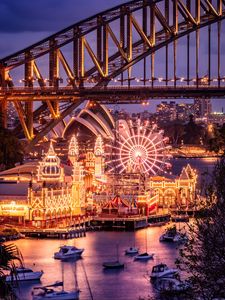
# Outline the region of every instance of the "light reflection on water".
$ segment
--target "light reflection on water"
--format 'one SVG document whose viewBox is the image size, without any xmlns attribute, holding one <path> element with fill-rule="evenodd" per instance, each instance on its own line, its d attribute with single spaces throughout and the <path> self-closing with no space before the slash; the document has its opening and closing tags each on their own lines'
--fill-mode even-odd
<svg viewBox="0 0 225 300">
<path fill-rule="evenodd" d="M 173 159 L 170 161 L 172 165 L 171 172 L 175 175 L 179 175 L 181 172 L 182 168 L 188 164 L 190 164 L 191 167 L 197 170 L 198 174 L 201 176 L 202 173 L 207 172 L 211 173 L 217 161 L 217 158 L 197 158 L 199 159 L 191 158 L 176 158 L 178 159 Z"/>
<path fill-rule="evenodd" d="M 76 262 L 77 266 L 77 274 L 79 286 L 81 290 L 80 299 L 86 300 L 91 299 L 82 265 L 85 267 L 94 298 L 100 300 L 112 300 L 116 299 L 121 300 L 138 300 L 139 296 L 146 297 L 155 293 L 147 275 L 151 270 L 153 265 L 157 263 L 164 262 L 170 266 L 174 266 L 174 261 L 177 256 L 178 251 L 175 245 L 160 243 L 159 238 L 160 234 L 164 231 L 163 227 L 156 227 L 152 228 L 144 229 L 134 232 L 88 232 L 87 237 L 65 241 L 53 240 L 42 240 L 30 239 L 20 240 L 15 242 L 22 252 L 26 266 L 38 270 L 43 270 L 44 274 L 41 281 L 43 285 L 49 284 L 62 279 L 62 262 L 53 259 L 53 254 L 60 245 L 67 244 L 85 248 L 83 255 L 83 259 Z M 142 252 L 146 252 L 146 229 L 147 231 L 147 251 L 155 253 L 155 259 L 146 262 L 134 261 L 132 257 L 124 255 L 125 249 L 135 244 Z M 65 289 L 72 290 L 75 284 L 75 279 L 74 275 L 75 269 L 75 262 L 72 261 L 68 262 L 64 262 L 65 285 Z M 119 259 L 125 263 L 125 270 L 103 270 L 102 263 L 107 260 L 112 260 L 116 259 L 116 245 L 119 244 Z M 30 300 L 32 287 L 41 285 L 37 283 L 33 284 L 30 283 L 21 285 L 19 296 L 21 300 Z"/>
</svg>

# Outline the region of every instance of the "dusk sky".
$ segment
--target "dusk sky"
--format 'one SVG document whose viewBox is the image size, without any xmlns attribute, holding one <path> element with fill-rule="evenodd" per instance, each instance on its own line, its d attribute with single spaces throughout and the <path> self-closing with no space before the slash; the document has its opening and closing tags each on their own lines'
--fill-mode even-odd
<svg viewBox="0 0 225 300">
<path fill-rule="evenodd" d="M 2 58 L 36 42 L 76 22 L 109 8 L 127 2 L 122 0 L 60 0 L 40 0 L 36 1 L 32 0 L 0 0 L 0 57 Z M 215 100 L 212 107 L 216 110 L 221 110 L 221 103 L 223 102 L 225 107 L 224 100 Z M 138 106 L 140 110 L 145 109 L 140 106 Z M 179 68 L 183 68 L 181 64 Z M 180 60 L 182 63 L 182 56 Z M 132 108 L 133 111 L 134 106 Z"/>
</svg>

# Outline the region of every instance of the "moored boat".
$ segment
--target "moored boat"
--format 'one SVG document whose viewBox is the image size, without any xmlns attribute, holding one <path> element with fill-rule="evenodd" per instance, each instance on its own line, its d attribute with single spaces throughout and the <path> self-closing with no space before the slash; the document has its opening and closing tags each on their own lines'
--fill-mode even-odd
<svg viewBox="0 0 225 300">
<path fill-rule="evenodd" d="M 188 282 L 179 280 L 175 278 L 161 278 L 157 283 L 157 288 L 160 292 L 160 293 L 168 295 L 166 296 L 172 295 L 178 295 L 183 293 L 191 289 L 191 285 Z"/>
<path fill-rule="evenodd" d="M 124 268 L 124 263 L 122 263 L 118 261 L 108 261 L 110 262 L 105 262 L 102 264 L 104 268 L 109 269 L 117 269 Z"/>
<path fill-rule="evenodd" d="M 46 299 L 53 300 L 75 300 L 79 299 L 79 295 L 80 291 L 81 290 L 77 289 L 74 291 L 65 291 L 64 289 L 60 290 L 57 290 L 57 287 L 62 286 L 63 288 L 63 282 L 59 282 L 48 286 L 39 287 L 35 287 L 32 292 L 32 300 L 48 300 Z"/>
<path fill-rule="evenodd" d="M 42 271 L 36 271 L 36 272 L 31 269 L 23 267 L 19 267 L 21 268 L 16 268 L 16 274 L 10 274 L 6 276 L 6 280 L 7 282 L 14 281 L 25 281 L 40 280 L 40 279 L 44 272 Z"/>
<path fill-rule="evenodd" d="M 143 253 L 136 255 L 134 259 L 137 260 L 146 260 L 153 259 L 154 258 L 154 254 L 152 253 L 150 254 L 146 252 L 144 253 Z"/>
<path fill-rule="evenodd" d="M 159 239 L 161 243 L 162 242 L 184 242 L 188 240 L 186 233 L 182 233 L 182 232 L 177 230 L 175 225 L 166 229 L 165 233 L 162 234 Z"/>
<path fill-rule="evenodd" d="M 77 248 L 74 246 L 69 246 L 63 245 L 65 246 L 61 246 L 59 251 L 53 254 L 55 259 L 59 259 L 63 260 L 73 258 L 80 257 L 82 254 L 84 250 L 83 248 Z"/>
<path fill-rule="evenodd" d="M 137 254 L 139 252 L 139 248 L 133 247 L 131 247 L 125 250 L 125 254 L 129 255 L 130 253 L 130 255 L 133 254 Z"/>
<path fill-rule="evenodd" d="M 152 271 L 150 277 L 153 280 L 163 278 L 172 278 L 179 274 L 177 269 L 170 268 L 165 264 L 162 263 L 154 266 L 153 265 Z"/>
<path fill-rule="evenodd" d="M 106 269 L 119 269 L 124 268 L 124 263 L 120 262 L 119 259 L 119 251 L 118 247 L 119 249 L 118 245 L 116 245 L 116 249 L 117 259 L 114 261 L 103 262 L 102 266 Z"/>
</svg>

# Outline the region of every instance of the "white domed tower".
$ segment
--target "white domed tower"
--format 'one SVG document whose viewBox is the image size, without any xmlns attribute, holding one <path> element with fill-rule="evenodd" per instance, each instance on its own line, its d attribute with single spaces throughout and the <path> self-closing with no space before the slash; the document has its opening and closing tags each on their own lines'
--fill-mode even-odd
<svg viewBox="0 0 225 300">
<path fill-rule="evenodd" d="M 73 135 L 70 141 L 69 146 L 68 157 L 72 164 L 74 165 L 75 161 L 76 163 L 79 157 L 79 147 L 77 139 L 75 135 Z"/>
<path fill-rule="evenodd" d="M 104 174 L 104 154 L 105 156 L 104 145 L 103 140 L 101 135 L 98 135 L 96 140 L 94 149 L 95 161 L 95 177 L 97 178 L 101 178 Z"/>
<path fill-rule="evenodd" d="M 42 160 L 39 164 L 38 173 L 37 172 L 38 181 L 60 181 L 60 182 L 64 181 L 64 170 L 62 166 L 61 168 L 60 161 L 54 150 L 52 142 L 51 141 L 50 146 L 48 152 L 47 152 Z"/>
</svg>

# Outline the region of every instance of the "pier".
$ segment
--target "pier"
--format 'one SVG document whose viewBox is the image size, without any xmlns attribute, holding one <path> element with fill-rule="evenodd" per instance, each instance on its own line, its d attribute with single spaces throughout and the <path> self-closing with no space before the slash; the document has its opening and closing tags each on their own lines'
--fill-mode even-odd
<svg viewBox="0 0 225 300">
<path fill-rule="evenodd" d="M 163 215 L 141 216 L 136 216 L 130 217 L 111 215 L 113 216 L 102 216 L 90 217 L 86 219 L 83 223 L 78 226 L 74 226 L 62 228 L 49 228 L 45 229 L 39 228 L 21 228 L 20 232 L 27 237 L 33 238 L 46 239 L 64 239 L 77 238 L 86 236 L 86 231 L 93 230 L 129 230 L 136 230 L 148 227 L 149 226 L 160 226 L 170 222 L 171 216 L 170 214 L 161 214 Z"/>
<path fill-rule="evenodd" d="M 171 218 L 171 215 L 169 214 L 163 214 L 159 215 L 152 215 L 148 216 L 148 226 L 161 226 L 166 224 L 170 222 Z"/>
<path fill-rule="evenodd" d="M 116 230 L 114 229 L 123 230 L 135 230 L 147 227 L 152 224 L 156 226 L 164 225 L 165 224 L 169 222 L 171 217 L 170 214 L 161 214 L 163 215 L 142 216 L 124 217 L 126 216 L 120 217 L 122 216 L 105 216 L 93 217 L 93 220 L 90 222 L 91 226 L 99 226 L 103 229 L 109 229 Z"/>
<path fill-rule="evenodd" d="M 38 229 L 22 229 L 19 231 L 27 237 L 43 239 L 47 238 L 52 239 L 66 239 L 82 237 L 86 236 L 86 226 L 78 228 L 73 227 L 67 228 L 58 228 Z"/>
<path fill-rule="evenodd" d="M 109 216 L 106 217 L 104 216 L 100 217 L 94 217 L 90 224 L 93 226 L 101 226 L 103 230 L 104 229 L 109 229 L 116 230 L 114 229 L 123 230 L 133 230 L 147 227 L 148 225 L 147 217 L 143 216 L 131 217 L 127 218 L 129 217 Z"/>
</svg>

